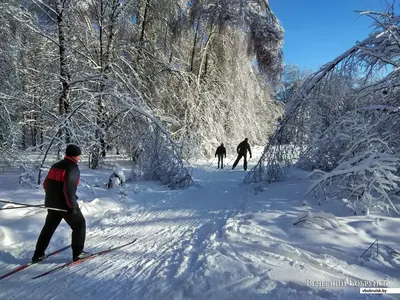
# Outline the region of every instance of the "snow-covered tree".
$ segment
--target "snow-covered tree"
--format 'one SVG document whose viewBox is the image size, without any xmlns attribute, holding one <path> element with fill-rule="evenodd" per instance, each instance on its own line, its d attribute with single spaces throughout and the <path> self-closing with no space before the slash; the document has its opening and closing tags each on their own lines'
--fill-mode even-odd
<svg viewBox="0 0 400 300">
<path fill-rule="evenodd" d="M 162 145 L 161 157 L 168 156 L 177 168 L 164 167 L 180 174 L 183 163 L 179 157 L 189 158 L 209 154 L 210 148 L 222 142 L 237 141 L 246 136 L 259 143 L 273 131 L 273 121 L 282 111 L 281 106 L 271 99 L 282 71 L 282 51 L 283 29 L 265 1 L 237 0 L 233 1 L 215 0 L 184 1 L 180 0 L 134 0 L 126 1 L 84 0 L 40 0 L 24 1 L 6 0 L 0 3 L 2 11 L 0 18 L 0 71 L 1 83 L 0 106 L 2 159 L 22 161 L 25 153 L 37 150 L 37 163 L 43 166 L 50 155 L 59 157 L 67 142 L 78 143 L 90 156 L 91 168 L 101 168 L 108 148 L 119 149 L 121 153 L 133 153 L 136 141 L 151 153 L 151 145 Z M 140 172 L 145 171 L 149 162 L 142 162 Z M 172 171 L 166 171 L 172 179 Z M 155 128 L 162 130 L 160 136 Z"/>
<path fill-rule="evenodd" d="M 258 164 L 246 177 L 245 182 L 282 180 L 285 176 L 287 168 L 295 163 L 308 170 L 316 169 L 313 174 L 321 175 L 309 190 L 311 194 L 316 193 L 318 200 L 335 198 L 339 200 L 344 199 L 357 213 L 361 211 L 368 212 L 370 208 L 383 205 L 396 211 L 392 201 L 398 191 L 399 150 L 397 138 L 399 132 L 398 123 L 399 91 L 398 84 L 399 80 L 400 46 L 399 41 L 400 17 L 394 13 L 392 5 L 386 13 L 368 12 L 361 12 L 362 15 L 372 18 L 376 27 L 369 36 L 310 76 L 293 96 L 286 108 L 285 114 L 278 128 L 268 143 Z"/>
</svg>

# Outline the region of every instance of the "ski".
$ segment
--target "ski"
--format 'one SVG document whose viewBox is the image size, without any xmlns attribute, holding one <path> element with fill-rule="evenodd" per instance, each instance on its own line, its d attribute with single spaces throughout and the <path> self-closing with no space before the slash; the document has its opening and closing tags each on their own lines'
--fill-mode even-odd
<svg viewBox="0 0 400 300">
<path fill-rule="evenodd" d="M 20 266 L 16 268 L 10 272 L 4 275 L 0 276 L 0 280 L 1 280 L 8 277 L 9 276 L 25 269 L 33 265 L 39 263 L 37 262 L 32 262 L 32 261 L 28 263 Z M 71 246 L 66 246 L 48 254 L 43 258 L 44 259 L 38 262 L 40 262 L 46 259 L 51 256 L 59 253 L 69 248 Z"/>
<path fill-rule="evenodd" d="M 36 279 L 44 276 L 62 269 L 68 267 L 76 265 L 88 260 L 92 259 L 98 256 L 106 254 L 110 252 L 127 246 L 132 244 L 136 242 L 136 237 L 134 240 L 130 242 L 116 247 L 110 248 L 109 249 L 94 253 L 84 258 L 79 260 L 66 263 L 52 269 L 46 272 L 36 276 L 31 279 Z"/>
</svg>

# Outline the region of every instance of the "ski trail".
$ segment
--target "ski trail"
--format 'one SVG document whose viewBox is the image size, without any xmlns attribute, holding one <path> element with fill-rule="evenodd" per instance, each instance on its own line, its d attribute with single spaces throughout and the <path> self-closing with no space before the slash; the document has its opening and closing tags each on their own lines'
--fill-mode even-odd
<svg viewBox="0 0 400 300">
<path fill-rule="evenodd" d="M 305 278 L 335 280 L 345 278 L 360 280 L 384 275 L 377 265 L 375 270 L 362 265 L 359 261 L 350 259 L 348 253 L 338 246 L 320 245 L 316 243 L 305 243 L 296 236 L 299 232 L 310 234 L 292 226 L 292 220 L 302 209 L 294 195 L 303 193 L 304 183 L 289 183 L 287 188 L 277 185 L 266 188 L 258 186 L 240 184 L 246 174 L 239 167 L 234 171 L 209 168 L 195 168 L 194 178 L 202 187 L 179 191 L 171 191 L 156 184 L 126 186 L 135 192 L 117 209 L 107 210 L 98 218 L 89 221 L 86 249 L 94 252 L 123 244 L 135 238 L 137 243 L 35 280 L 29 279 L 70 259 L 70 253 L 65 253 L 1 282 L 0 299 L 16 299 L 31 298 L 44 300 L 51 299 L 159 299 L 164 300 L 197 299 L 283 299 L 311 300 L 330 299 L 369 299 L 364 295 L 360 295 L 357 289 L 341 289 L 331 290 L 311 288 L 305 285 Z M 386 247 L 382 253 L 383 261 L 388 267 L 387 278 L 391 280 L 399 263 L 398 258 L 389 255 L 396 250 L 392 247 Z M 61 234 L 67 241 L 71 232 L 67 230 Z"/>
</svg>

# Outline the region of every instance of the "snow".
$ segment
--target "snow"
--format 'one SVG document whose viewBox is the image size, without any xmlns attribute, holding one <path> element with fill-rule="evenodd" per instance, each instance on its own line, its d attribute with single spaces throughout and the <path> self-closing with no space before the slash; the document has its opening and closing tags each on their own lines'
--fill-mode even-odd
<svg viewBox="0 0 400 300">
<path fill-rule="evenodd" d="M 303 200 L 309 184 L 306 172 L 293 168 L 287 180 L 267 185 L 241 183 L 248 172 L 242 170 L 242 160 L 234 171 L 228 165 L 222 170 L 216 169 L 216 162 L 211 160 L 195 163 L 193 177 L 200 187 L 192 187 L 186 190 L 170 190 L 156 182 L 143 181 L 127 182 L 122 195 L 120 189 L 106 189 L 110 170 L 89 170 L 81 163 L 82 181 L 78 189 L 79 203 L 87 221 L 87 235 L 86 250 L 95 251 L 122 244 L 137 237 L 137 242 L 133 245 L 35 280 L 31 278 L 71 259 L 70 249 L 45 261 L 0 281 L 0 299 L 175 299 L 312 299 L 370 299 L 381 296 L 361 295 L 358 287 L 348 285 L 357 281 L 386 281 L 389 287 L 400 287 L 399 273 L 400 265 L 400 237 L 395 229 L 400 227 L 400 219 L 388 216 L 381 212 L 373 211 L 367 216 L 355 216 L 344 209 L 343 203 L 331 201 L 320 206 Z M 46 214 L 45 210 L 37 208 L 0 210 L 0 276 L 30 260 Z M 40 189 L 18 186 L 18 171 L 6 170 L 0 176 L 0 200 L 37 204 L 43 203 L 44 192 Z M 71 231 L 63 221 L 52 238 L 48 252 L 69 244 Z M 335 282 L 346 280 L 347 286 L 337 287 L 308 286 L 307 283 Z M 250 165 L 256 163 L 263 149 L 259 147 L 254 150 Z M 362 253 L 377 239 L 379 240 L 379 256 L 375 246 L 361 258 Z M 227 157 L 226 162 L 232 162 L 233 157 Z M 294 225 L 299 218 L 306 220 Z M 380 298 L 390 299 L 390 294 Z"/>
</svg>

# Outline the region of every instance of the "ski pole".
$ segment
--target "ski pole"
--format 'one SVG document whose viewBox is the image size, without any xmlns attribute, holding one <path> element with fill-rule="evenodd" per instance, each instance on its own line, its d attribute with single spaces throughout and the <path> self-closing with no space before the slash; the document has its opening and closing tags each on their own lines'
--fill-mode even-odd
<svg viewBox="0 0 400 300">
<path fill-rule="evenodd" d="M 229 162 L 229 163 L 225 165 L 228 166 L 229 166 L 232 161 L 233 161 L 235 157 L 233 157 Z"/>
<path fill-rule="evenodd" d="M 0 200 L 1 203 L 12 204 L 20 205 L 25 206 L 36 206 L 34 205 L 32 205 L 24 203 L 15 202 L 3 200 Z M 37 206 L 43 205 L 41 203 L 40 205 L 35 205 Z"/>
<path fill-rule="evenodd" d="M 38 205 L 31 205 L 24 203 L 14 202 L 2 200 L 0 200 L 1 203 L 13 204 L 17 205 L 21 205 L 23 207 L 17 207 L 20 208 L 33 207 L 35 208 L 46 209 L 58 211 L 67 212 L 69 211 L 61 209 L 56 208 L 46 207 L 43 205 L 42 204 Z M 1 210 L 7 209 L 7 208 L 2 208 Z"/>
<path fill-rule="evenodd" d="M 39 206 L 31 205 L 33 206 L 28 206 L 12 207 L 0 208 L 0 212 L 1 210 L 14 209 L 29 208 L 29 207 L 33 208 L 44 209 L 57 211 L 64 212 L 68 212 L 67 210 L 55 208 L 49 207 L 42 206 L 44 205 Z"/>
<path fill-rule="evenodd" d="M 34 207 L 38 208 L 39 206 L 39 208 L 45 206 L 43 205 L 36 205 L 28 206 L 24 205 L 26 206 L 11 207 L 4 207 L 0 208 L 0 210 L 15 209 L 19 209 L 23 208 Z"/>
<path fill-rule="evenodd" d="M 55 208 L 49 207 L 42 206 L 44 207 L 37 207 L 35 208 L 44 209 L 57 211 L 64 212 L 68 212 L 67 210 Z"/>
<path fill-rule="evenodd" d="M 215 159 L 215 156 L 214 158 L 210 164 L 209 166 L 211 166 Z"/>
</svg>

